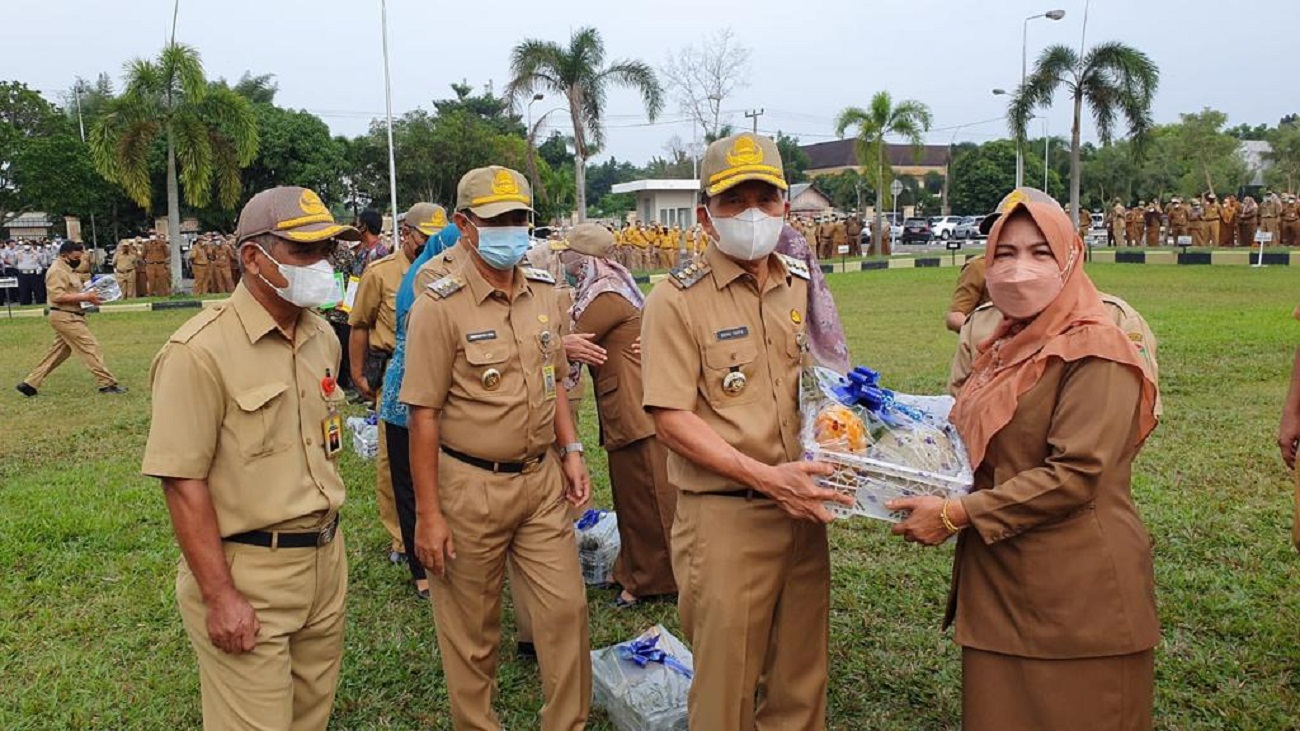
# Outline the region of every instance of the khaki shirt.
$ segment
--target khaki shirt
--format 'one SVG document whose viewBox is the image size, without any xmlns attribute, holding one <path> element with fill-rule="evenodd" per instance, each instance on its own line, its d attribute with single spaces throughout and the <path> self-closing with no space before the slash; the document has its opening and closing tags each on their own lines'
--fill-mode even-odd
<svg viewBox="0 0 1300 731">
<path fill-rule="evenodd" d="M 753 277 L 711 243 L 703 254 L 656 285 L 647 302 L 642 323 L 644 391 L 643 406 L 693 412 L 737 450 L 770 466 L 800 459 L 798 396 L 800 366 L 803 358 L 808 297 L 808 275 L 800 261 L 774 254 L 769 256 L 769 277 L 761 294 Z M 736 490 L 742 487 L 671 452 L 668 458 L 668 481 L 683 491 L 702 493 Z M 733 373 L 744 374 L 744 388 L 728 394 L 723 382 Z"/>
<path fill-rule="evenodd" d="M 374 261 L 363 273 L 349 317 L 349 325 L 368 327 L 368 345 L 373 350 L 392 353 L 396 346 L 396 293 L 412 262 L 403 250 Z"/>
<path fill-rule="evenodd" d="M 952 296 L 949 311 L 969 315 L 978 307 L 990 301 L 985 283 L 987 262 L 985 256 L 976 256 L 965 263 L 962 268 L 957 285 Z"/>
<path fill-rule="evenodd" d="M 429 285 L 449 275 L 463 263 L 470 261 L 471 257 L 465 245 L 458 241 L 457 243 L 425 262 L 418 271 L 414 283 L 414 291 L 417 298 L 427 289 Z"/>
<path fill-rule="evenodd" d="M 1217 203 L 1209 203 L 1204 206 L 1203 220 L 1211 222 L 1221 220 L 1222 216 L 1222 211 L 1220 205 Z"/>
<path fill-rule="evenodd" d="M 50 308 L 72 313 L 81 314 L 83 310 L 78 302 L 72 302 L 60 304 L 55 303 L 55 297 L 71 294 L 77 294 L 83 292 L 83 281 L 64 260 L 60 257 L 55 259 L 45 274 L 45 281 L 47 293 L 47 303 Z"/>
<path fill-rule="evenodd" d="M 341 351 L 330 325 L 318 315 L 306 309 L 300 314 L 292 343 L 280 331 L 271 316 L 241 283 L 227 302 L 204 311 L 177 330 L 153 361 L 150 375 L 153 415 L 141 471 L 148 476 L 207 480 L 222 537 L 262 529 L 299 518 L 336 510 L 344 503 L 345 491 L 336 460 L 327 457 L 322 441 L 324 420 L 331 414 L 321 383 L 326 374 L 337 375 Z M 337 408 L 342 405 L 343 392 L 337 386 L 332 394 Z"/>
<path fill-rule="evenodd" d="M 949 393 L 955 397 L 970 375 L 977 352 L 978 345 L 992 336 L 1002 319 L 1001 313 L 990 303 L 976 309 L 967 320 L 959 334 L 959 343 L 950 367 Z M 1141 314 L 1123 299 L 1106 293 L 1099 293 L 1104 306 L 1114 321 L 1134 344 L 1147 363 L 1154 379 L 1159 383 L 1159 369 L 1157 355 L 1158 343 L 1155 335 Z M 1155 410 L 1157 418 L 1162 415 L 1162 402 L 1158 393 Z"/>
<path fill-rule="evenodd" d="M 114 261 L 114 269 L 116 273 L 125 274 L 134 272 L 137 267 L 138 257 L 133 251 L 123 251 L 115 256 Z"/>
<path fill-rule="evenodd" d="M 440 444 L 481 459 L 500 462 L 519 462 L 538 457 L 555 443 L 554 417 L 557 391 L 569 369 L 561 337 L 566 313 L 561 312 L 550 275 L 539 270 L 515 268 L 513 289 L 508 293 L 495 289 L 483 277 L 467 257 L 452 274 L 417 295 L 408 326 L 407 365 L 399 400 L 412 406 L 441 410 Z"/>
<path fill-rule="evenodd" d="M 655 434 L 653 418 L 643 409 L 643 379 L 641 358 L 632 352 L 632 346 L 641 333 L 642 321 L 641 312 L 624 297 L 614 292 L 606 292 L 597 296 L 584 310 L 574 329 L 578 333 L 594 334 L 593 342 L 606 350 L 608 358 L 602 366 L 589 366 L 595 387 L 602 445 L 610 452 Z"/>
<path fill-rule="evenodd" d="M 191 250 L 191 262 L 193 266 L 198 267 L 202 266 L 205 267 L 210 264 L 210 256 L 208 250 L 207 244 L 199 242 L 194 245 Z"/>
</svg>

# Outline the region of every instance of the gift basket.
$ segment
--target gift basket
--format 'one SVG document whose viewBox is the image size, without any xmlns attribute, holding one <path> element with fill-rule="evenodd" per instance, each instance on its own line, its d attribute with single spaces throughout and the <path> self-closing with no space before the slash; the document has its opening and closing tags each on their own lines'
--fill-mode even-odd
<svg viewBox="0 0 1300 731">
<path fill-rule="evenodd" d="M 854 506 L 826 505 L 836 517 L 865 516 L 897 523 L 907 515 L 886 509 L 884 505 L 895 498 L 917 496 L 955 497 L 969 492 L 973 478 L 966 448 L 948 418 L 953 402 L 950 397 L 901 395 L 880 386 L 878 373 L 867 368 L 857 368 L 845 377 L 823 367 L 809 366 L 802 370 L 800 391 L 801 437 L 806 459 L 828 463 L 836 469 L 831 476 L 817 478 L 818 485 L 854 496 Z"/>
<path fill-rule="evenodd" d="M 98 291 L 102 304 L 122 299 L 122 292 L 118 283 L 112 275 L 97 274 L 83 285 L 83 292 Z M 87 302 L 81 302 L 82 309 L 89 309 L 95 306 Z"/>
<path fill-rule="evenodd" d="M 605 710 L 614 726 L 621 731 L 686 731 L 688 727 L 687 699 L 693 674 L 693 659 L 690 651 L 661 625 L 657 625 L 631 641 L 592 651 L 592 680 L 594 705 Z"/>
<path fill-rule="evenodd" d="M 364 460 L 373 460 L 378 454 L 378 418 L 374 412 L 370 412 L 366 417 L 348 417 L 345 423 L 352 434 L 352 444 L 355 453 Z"/>
<path fill-rule="evenodd" d="M 616 514 L 611 511 L 592 509 L 588 509 L 576 523 L 577 541 L 581 568 L 586 584 L 592 586 L 605 586 L 612 582 L 613 567 L 621 547 Z"/>
</svg>

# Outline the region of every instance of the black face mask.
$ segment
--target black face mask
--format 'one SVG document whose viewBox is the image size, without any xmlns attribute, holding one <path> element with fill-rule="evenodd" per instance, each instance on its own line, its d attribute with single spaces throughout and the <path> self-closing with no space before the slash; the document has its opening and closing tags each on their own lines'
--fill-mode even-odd
<svg viewBox="0 0 1300 731">
<path fill-rule="evenodd" d="M 75 269 L 81 264 L 82 258 L 74 258 L 72 259 L 68 259 L 67 262 L 69 266 Z"/>
<path fill-rule="evenodd" d="M 421 244 L 414 249 L 412 260 L 418 259 L 422 254 L 425 249 L 426 244 Z"/>
</svg>

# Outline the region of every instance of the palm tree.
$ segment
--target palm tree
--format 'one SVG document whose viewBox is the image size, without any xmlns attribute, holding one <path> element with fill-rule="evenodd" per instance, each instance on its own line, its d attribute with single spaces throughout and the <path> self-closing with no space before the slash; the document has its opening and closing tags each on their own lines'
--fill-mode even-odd
<svg viewBox="0 0 1300 731">
<path fill-rule="evenodd" d="M 598 31 L 593 28 L 581 28 L 572 34 L 567 49 L 554 42 L 531 39 L 525 40 L 511 51 L 511 79 L 506 92 L 517 103 L 542 91 L 564 96 L 570 114 L 574 134 L 576 203 L 580 221 L 586 218 L 585 164 L 591 147 L 603 145 L 604 139 L 603 118 L 607 91 L 611 85 L 631 88 L 640 93 L 650 121 L 654 121 L 663 106 L 663 94 L 652 67 L 640 61 L 624 60 L 605 65 L 605 50 Z"/>
<path fill-rule="evenodd" d="M 875 215 L 871 247 L 873 253 L 889 254 L 880 244 L 884 237 L 878 235 L 883 229 L 884 190 L 892 176 L 892 170 L 886 163 L 886 136 L 901 136 L 908 140 L 919 158 L 924 142 L 923 134 L 929 130 L 932 119 L 930 109 L 924 104 L 914 100 L 904 100 L 895 105 L 889 92 L 881 91 L 873 96 L 869 109 L 850 107 L 843 110 L 837 118 L 836 133 L 842 138 L 850 128 L 857 127 L 855 153 L 859 164 L 876 190 Z"/>
<path fill-rule="evenodd" d="M 186 204 L 198 208 L 209 204 L 215 184 L 218 201 L 226 208 L 234 208 L 241 196 L 240 170 L 251 163 L 258 149 L 258 132 L 250 101 L 223 84 L 209 85 L 196 49 L 182 44 L 168 43 L 157 60 L 135 59 L 126 65 L 126 90 L 110 102 L 104 115 L 95 121 L 89 139 L 96 168 L 106 179 L 119 184 L 133 200 L 148 211 L 151 203 L 150 152 L 160 137 L 166 144 L 168 224 L 173 289 L 179 289 L 181 277 L 179 180 L 184 183 Z"/>
<path fill-rule="evenodd" d="M 1087 100 L 1102 143 L 1110 143 L 1118 116 L 1123 115 L 1132 139 L 1134 154 L 1140 158 L 1153 124 L 1150 108 L 1159 83 L 1159 68 L 1145 53 L 1119 42 L 1109 42 L 1094 47 L 1082 56 L 1069 46 L 1057 45 L 1046 48 L 1037 61 L 1032 73 L 1012 98 L 1009 108 L 1009 122 L 1012 133 L 1019 142 L 1024 142 L 1027 125 L 1036 108 L 1050 105 L 1057 89 L 1064 86 L 1073 100 L 1073 119 L 1070 155 L 1070 216 L 1075 218 L 1079 209 L 1081 182 L 1080 140 L 1083 105 Z"/>
</svg>

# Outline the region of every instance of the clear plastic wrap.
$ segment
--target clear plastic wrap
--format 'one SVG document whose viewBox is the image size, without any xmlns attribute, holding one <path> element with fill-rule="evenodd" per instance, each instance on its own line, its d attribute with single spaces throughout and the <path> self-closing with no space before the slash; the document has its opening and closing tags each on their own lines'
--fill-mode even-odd
<svg viewBox="0 0 1300 731">
<path fill-rule="evenodd" d="M 94 290 L 98 292 L 101 300 L 101 304 L 116 301 L 122 299 L 122 292 L 118 283 L 113 275 L 97 274 L 83 285 L 83 292 L 88 292 Z M 83 309 L 89 309 L 95 305 L 83 301 L 81 305 Z"/>
<path fill-rule="evenodd" d="M 345 423 L 352 435 L 352 445 L 355 453 L 364 460 L 372 460 L 376 458 L 378 451 L 378 421 L 376 413 L 372 412 L 365 417 L 348 417 Z"/>
<path fill-rule="evenodd" d="M 604 710 L 618 731 L 688 731 L 688 713 L 687 700 L 693 674 L 693 656 L 685 645 L 659 624 L 632 641 L 592 651 L 593 705 Z"/>
<path fill-rule="evenodd" d="M 613 568 L 621 547 L 620 537 L 618 531 L 617 516 L 611 511 L 588 509 L 575 524 L 580 563 L 585 583 L 590 586 L 606 586 L 612 582 Z"/>
<path fill-rule="evenodd" d="M 854 496 L 855 506 L 827 505 L 836 517 L 861 516 L 896 522 L 907 516 L 885 509 L 886 502 L 899 497 L 929 495 L 952 498 L 968 492 L 973 479 L 966 448 L 948 418 L 954 400 L 946 396 L 916 396 L 896 393 L 880 387 L 878 373 L 859 367 L 846 377 L 824 368 L 812 366 L 803 368 L 800 391 L 801 437 L 806 459 L 827 462 L 837 469 L 831 476 L 817 479 L 820 485 Z"/>
</svg>

